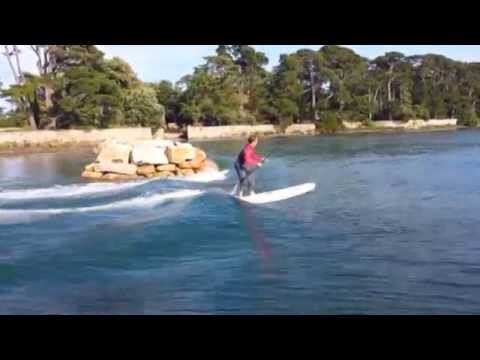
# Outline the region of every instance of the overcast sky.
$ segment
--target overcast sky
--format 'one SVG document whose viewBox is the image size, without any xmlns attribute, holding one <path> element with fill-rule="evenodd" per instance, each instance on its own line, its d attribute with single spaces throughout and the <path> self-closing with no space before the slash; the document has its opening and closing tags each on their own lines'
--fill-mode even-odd
<svg viewBox="0 0 480 360">
<path fill-rule="evenodd" d="M 129 63 L 140 78 L 145 81 L 169 80 L 175 82 L 185 75 L 191 72 L 193 68 L 203 62 L 203 57 L 210 55 L 214 52 L 216 45 L 97 45 L 108 57 L 119 56 Z M 389 51 L 398 51 L 408 55 L 432 53 L 441 54 L 456 60 L 465 61 L 480 61 L 480 45 L 475 45 L 345 45 L 361 55 L 372 59 Z M 280 54 L 293 52 L 301 48 L 309 48 L 317 50 L 322 45 L 254 45 L 257 50 L 265 52 L 270 60 L 269 68 L 277 64 Z M 22 53 L 21 60 L 24 71 L 36 72 L 34 55 L 29 46 L 21 45 Z M 0 57 L 0 80 L 5 86 L 13 82 L 13 77 L 5 57 Z M 0 106 L 4 106 L 4 102 L 0 102 Z M 3 52 L 3 44 L 0 51 Z"/>
</svg>

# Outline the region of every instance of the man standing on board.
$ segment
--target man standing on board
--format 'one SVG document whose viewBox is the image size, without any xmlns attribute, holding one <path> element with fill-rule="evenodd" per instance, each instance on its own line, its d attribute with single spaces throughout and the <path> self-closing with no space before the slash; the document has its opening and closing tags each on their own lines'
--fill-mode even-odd
<svg viewBox="0 0 480 360">
<path fill-rule="evenodd" d="M 258 143 L 258 138 L 255 136 L 250 136 L 248 139 L 248 144 L 245 145 L 240 153 L 237 158 L 235 164 L 235 168 L 239 181 L 236 189 L 235 196 L 242 196 L 243 189 L 246 183 L 247 189 L 247 196 L 254 194 L 255 181 L 253 172 L 258 168 L 262 166 L 265 159 L 257 154 L 255 149 Z"/>
</svg>

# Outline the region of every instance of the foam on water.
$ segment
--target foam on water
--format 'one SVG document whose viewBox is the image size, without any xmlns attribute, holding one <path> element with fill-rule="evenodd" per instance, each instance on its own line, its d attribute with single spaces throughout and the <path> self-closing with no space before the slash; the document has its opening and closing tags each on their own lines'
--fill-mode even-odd
<svg viewBox="0 0 480 360">
<path fill-rule="evenodd" d="M 117 192 L 144 184 L 152 180 L 148 180 L 146 181 L 140 181 L 129 183 L 100 183 L 76 184 L 61 186 L 57 185 L 49 188 L 25 189 L 9 190 L 0 192 L 0 200 L 24 200 L 33 199 L 56 198 L 71 197 L 88 195 L 102 193 Z"/>
<path fill-rule="evenodd" d="M 205 191 L 197 190 L 191 190 L 187 189 L 169 193 L 157 194 L 150 196 L 144 196 L 136 197 L 131 199 L 114 202 L 102 205 L 87 207 L 48 209 L 18 209 L 0 210 L 0 224 L 8 224 L 29 221 L 50 215 L 80 212 L 89 212 L 115 209 L 134 208 L 143 208 L 152 207 L 164 201 L 201 195 Z"/>
<path fill-rule="evenodd" d="M 228 170 L 223 170 L 225 171 L 212 172 L 204 173 L 200 173 L 190 176 L 186 178 L 180 177 L 172 177 L 168 179 L 170 180 L 178 181 L 193 182 L 206 183 L 226 180 L 229 172 Z"/>
<path fill-rule="evenodd" d="M 148 179 L 150 180 L 137 181 L 129 183 L 112 183 L 114 182 L 102 183 L 76 184 L 61 186 L 57 185 L 49 188 L 25 189 L 18 189 L 14 190 L 0 191 L 0 200 L 9 201 L 22 200 L 49 199 L 58 198 L 71 197 L 118 192 L 145 184 L 154 181 L 159 181 L 163 179 Z M 169 180 L 189 182 L 207 183 L 212 182 L 225 180 L 227 177 L 228 170 L 223 171 L 209 173 L 196 174 L 187 178 L 177 177 L 168 178 Z"/>
</svg>

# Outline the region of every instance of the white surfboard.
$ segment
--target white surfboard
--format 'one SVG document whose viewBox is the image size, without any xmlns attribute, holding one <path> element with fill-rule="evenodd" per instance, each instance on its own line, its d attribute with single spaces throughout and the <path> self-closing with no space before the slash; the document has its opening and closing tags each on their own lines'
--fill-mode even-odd
<svg viewBox="0 0 480 360">
<path fill-rule="evenodd" d="M 262 204 L 275 202 L 284 200 L 288 199 L 305 194 L 312 191 L 316 188 L 316 183 L 306 183 L 299 185 L 290 187 L 276 190 L 272 191 L 255 194 L 248 196 L 240 197 L 232 195 L 238 200 L 243 201 L 254 204 Z"/>
</svg>

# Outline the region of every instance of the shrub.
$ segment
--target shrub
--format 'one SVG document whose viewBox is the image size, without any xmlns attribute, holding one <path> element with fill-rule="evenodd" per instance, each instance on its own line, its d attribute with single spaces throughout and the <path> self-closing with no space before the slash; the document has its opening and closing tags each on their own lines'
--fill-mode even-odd
<svg viewBox="0 0 480 360">
<path fill-rule="evenodd" d="M 332 133 L 337 131 L 341 129 L 342 125 L 341 124 L 341 120 L 339 115 L 337 112 L 329 111 L 323 111 L 325 112 L 321 112 L 319 121 L 317 124 L 319 130 L 329 133 Z"/>
</svg>

